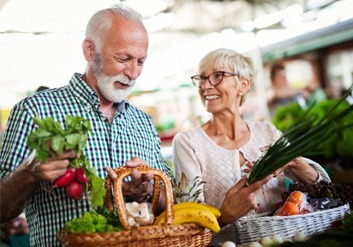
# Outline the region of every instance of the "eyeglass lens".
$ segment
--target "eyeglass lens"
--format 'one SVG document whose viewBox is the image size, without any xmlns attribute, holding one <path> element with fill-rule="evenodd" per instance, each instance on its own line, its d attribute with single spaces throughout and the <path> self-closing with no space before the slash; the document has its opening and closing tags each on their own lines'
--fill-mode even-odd
<svg viewBox="0 0 353 247">
<path fill-rule="evenodd" d="M 194 85 L 200 87 L 204 84 L 205 80 L 208 80 L 212 85 L 216 85 L 220 83 L 222 81 L 224 74 L 223 72 L 214 72 L 207 76 L 195 76 L 192 78 Z"/>
</svg>

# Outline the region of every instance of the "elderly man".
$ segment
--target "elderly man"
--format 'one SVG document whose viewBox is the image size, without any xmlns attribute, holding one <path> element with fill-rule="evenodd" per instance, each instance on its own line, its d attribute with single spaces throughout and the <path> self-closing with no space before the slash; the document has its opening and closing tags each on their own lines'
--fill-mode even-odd
<svg viewBox="0 0 353 247">
<path fill-rule="evenodd" d="M 64 125 L 66 115 L 81 116 L 90 121 L 94 135 L 89 135 L 84 152 L 100 177 L 105 178 L 108 174 L 114 178 L 113 168 L 125 165 L 134 167 L 144 163 L 172 175 L 160 153 L 160 140 L 149 116 L 129 103 L 126 99 L 140 74 L 147 56 L 148 44 L 148 34 L 143 24 L 141 14 L 123 4 L 102 10 L 93 15 L 87 25 L 86 36 L 81 45 L 87 64 L 84 74 L 75 73 L 67 86 L 40 92 L 19 102 L 12 110 L 4 136 L 0 157 L 1 222 L 9 221 L 25 210 L 30 232 L 31 246 L 61 246 L 55 236 L 68 220 L 80 216 L 86 211 L 90 210 L 89 200 L 76 201 L 68 198 L 64 189 L 56 189 L 49 194 L 46 190 L 53 181 L 64 174 L 69 164 L 69 160 L 77 156 L 69 150 L 59 155 L 52 156 L 47 163 L 40 163 L 29 155 L 31 151 L 26 144 L 27 137 L 35 130 L 34 117 L 46 118 L 50 116 Z M 135 169 L 130 182 L 123 183 L 123 194 L 131 200 L 142 201 L 152 192 L 151 174 L 142 175 Z"/>
</svg>

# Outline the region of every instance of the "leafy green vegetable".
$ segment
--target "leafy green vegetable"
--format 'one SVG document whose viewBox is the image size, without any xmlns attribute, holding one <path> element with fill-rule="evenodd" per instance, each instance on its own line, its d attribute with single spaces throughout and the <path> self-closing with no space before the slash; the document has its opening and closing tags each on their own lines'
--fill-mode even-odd
<svg viewBox="0 0 353 247">
<path fill-rule="evenodd" d="M 90 192 L 89 197 L 92 207 L 103 205 L 105 193 L 104 184 L 104 179 L 99 178 L 96 174 L 96 170 L 91 166 L 83 151 L 86 145 L 89 132 L 92 132 L 90 122 L 82 117 L 78 116 L 71 116 L 67 115 L 65 119 L 66 128 L 64 129 L 59 122 L 54 121 L 52 117 L 44 119 L 37 117 L 34 118 L 34 122 L 38 127 L 35 131 L 31 133 L 27 140 L 27 145 L 32 149 L 36 149 L 36 158 L 42 162 L 46 162 L 53 152 L 59 155 L 65 150 L 72 150 L 78 154 L 78 158 L 71 160 L 69 166 L 76 169 L 81 167 L 85 169 L 85 174 L 89 181 L 86 191 Z"/>
<path fill-rule="evenodd" d="M 45 119 L 41 119 L 38 117 L 34 117 L 34 122 L 39 128 L 36 130 L 28 137 L 27 144 L 29 147 L 36 150 L 36 156 L 38 160 L 42 162 L 46 162 L 51 155 L 51 151 L 61 154 L 63 150 L 72 150 L 81 156 L 82 151 L 86 144 L 88 132 L 91 132 L 91 127 L 89 121 L 81 117 L 77 116 L 66 116 L 66 127 L 65 129 L 61 126 L 59 122 L 55 122 L 51 116 Z"/>
<path fill-rule="evenodd" d="M 328 159 L 337 158 L 344 158 L 353 157 L 353 128 L 348 128 L 348 126 L 353 126 L 353 111 L 338 123 L 337 131 L 328 138 L 312 149 L 310 155 L 316 156 L 318 155 Z M 339 99 L 328 99 L 313 106 L 309 113 L 305 115 L 305 111 L 299 107 L 298 103 L 291 103 L 279 108 L 273 119 L 273 122 L 276 127 L 283 132 L 288 131 L 295 123 L 297 119 L 302 119 L 302 121 L 307 121 L 313 118 L 318 119 L 322 118 L 326 112 L 336 105 Z M 332 116 L 337 115 L 349 107 L 349 102 L 343 102 L 332 111 Z M 312 124 L 307 126 L 307 130 L 303 129 L 302 132 L 305 132 L 313 126 L 317 122 L 313 120 Z"/>
<path fill-rule="evenodd" d="M 353 231 L 353 213 L 352 211 L 350 212 L 345 214 L 343 219 L 342 221 L 342 225 L 343 229 Z"/>
<path fill-rule="evenodd" d="M 118 208 L 114 207 L 112 212 L 109 212 L 108 208 L 104 205 L 99 207 L 98 207 L 93 211 L 96 213 L 101 215 L 105 217 L 107 221 L 107 224 L 123 229 L 123 228 L 121 225 L 118 214 L 117 209 Z"/>
<path fill-rule="evenodd" d="M 110 232 L 123 230 L 124 229 L 120 226 L 114 226 L 108 223 L 107 218 L 103 215 L 99 214 L 95 212 L 85 212 L 82 217 L 78 218 L 74 218 L 74 219 L 65 223 L 64 229 L 66 232 L 73 233 L 97 233 Z"/>
<path fill-rule="evenodd" d="M 310 116 L 310 112 L 313 107 L 312 105 L 304 114 L 302 118 L 295 122 L 292 127 L 288 130 L 273 144 L 269 148 L 256 162 L 251 172 L 247 183 L 248 185 L 264 178 L 277 170 L 295 158 L 300 156 L 304 156 L 309 154 L 319 145 L 334 134 L 335 134 L 338 128 L 347 128 L 352 127 L 350 124 L 341 126 L 340 124 L 347 116 L 353 112 L 353 105 L 350 105 L 339 113 L 335 113 L 334 110 L 341 105 L 349 94 L 351 94 L 353 88 L 353 84 L 344 96 L 336 104 L 326 111 L 321 117 L 317 118 L 316 115 L 305 120 L 305 116 Z"/>
<path fill-rule="evenodd" d="M 289 185 L 288 191 L 283 193 L 283 199 L 287 198 L 291 192 L 296 191 L 300 191 L 307 194 L 310 199 L 324 198 L 335 199 L 337 206 L 343 205 L 347 203 L 353 204 L 353 187 L 349 185 L 334 182 L 330 182 L 322 181 L 312 184 L 300 183 L 295 181 Z"/>
</svg>

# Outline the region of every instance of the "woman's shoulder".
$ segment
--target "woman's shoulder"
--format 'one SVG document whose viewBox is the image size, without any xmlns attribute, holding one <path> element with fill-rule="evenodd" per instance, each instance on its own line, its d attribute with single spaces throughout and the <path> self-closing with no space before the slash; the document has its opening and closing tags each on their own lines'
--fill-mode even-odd
<svg viewBox="0 0 353 247">
<path fill-rule="evenodd" d="M 278 139 L 282 134 L 282 132 L 276 128 L 274 124 L 268 121 L 255 121 L 251 122 L 247 122 L 251 133 L 251 139 L 256 142 L 259 140 L 263 140 L 267 142 L 272 142 Z"/>
<path fill-rule="evenodd" d="M 265 121 L 251 121 L 247 122 L 250 129 L 250 131 L 256 131 L 254 132 L 263 131 L 278 131 L 278 130 L 273 123 L 263 120 Z"/>
<path fill-rule="evenodd" d="M 203 131 L 201 126 L 199 126 L 191 129 L 179 131 L 175 136 L 174 139 L 180 140 L 181 139 L 188 139 L 193 138 L 198 136 L 202 136 L 202 131 Z"/>
</svg>

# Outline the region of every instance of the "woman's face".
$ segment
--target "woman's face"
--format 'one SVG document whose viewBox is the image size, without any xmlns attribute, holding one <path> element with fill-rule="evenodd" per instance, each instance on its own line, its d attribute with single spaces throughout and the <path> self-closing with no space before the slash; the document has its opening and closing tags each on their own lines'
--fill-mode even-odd
<svg viewBox="0 0 353 247">
<path fill-rule="evenodd" d="M 210 84 L 209 80 L 205 80 L 201 88 L 199 88 L 199 93 L 202 103 L 207 111 L 213 114 L 221 113 L 238 111 L 240 104 L 241 97 L 239 93 L 238 85 L 240 84 L 240 80 L 238 76 L 234 76 L 227 74 L 225 74 L 222 79 L 221 83 L 215 86 Z M 237 71 L 234 71 L 228 67 L 220 67 L 208 66 L 203 70 L 201 71 L 201 75 L 207 77 L 212 73 L 216 71 L 224 71 L 233 73 L 237 73 Z"/>
</svg>

